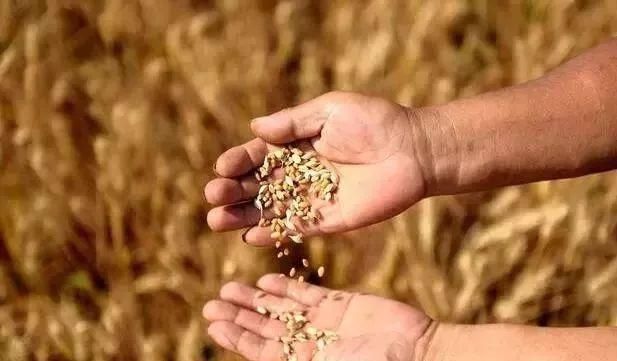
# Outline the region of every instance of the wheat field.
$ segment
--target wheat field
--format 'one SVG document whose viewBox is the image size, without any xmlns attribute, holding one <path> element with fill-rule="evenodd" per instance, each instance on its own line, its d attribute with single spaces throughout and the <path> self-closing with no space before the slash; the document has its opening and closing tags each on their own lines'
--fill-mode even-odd
<svg viewBox="0 0 617 361">
<path fill-rule="evenodd" d="M 206 336 L 200 308 L 229 279 L 252 282 L 265 272 L 283 270 L 270 249 L 251 248 L 242 243 L 238 233 L 214 234 L 207 228 L 202 188 L 213 175 L 212 162 L 228 147 L 250 139 L 249 119 L 306 100 L 334 88 L 380 95 L 407 105 L 436 104 L 532 79 L 617 32 L 617 3 L 613 0 L 562 1 L 532 0 L 362 0 L 245 0 L 1 0 L 0 5 L 0 360 L 27 360 L 238 360 L 214 345 Z M 362 231 L 311 240 L 293 253 L 326 265 L 327 275 L 321 284 L 380 294 L 416 305 L 438 320 L 473 323 L 508 322 L 547 325 L 617 325 L 617 172 L 576 179 L 506 188 L 475 194 L 427 199 L 393 220 Z"/>
</svg>

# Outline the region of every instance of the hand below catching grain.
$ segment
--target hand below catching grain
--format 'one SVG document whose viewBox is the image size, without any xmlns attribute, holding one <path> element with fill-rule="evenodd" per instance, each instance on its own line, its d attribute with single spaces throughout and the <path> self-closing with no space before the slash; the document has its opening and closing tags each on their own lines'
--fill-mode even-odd
<svg viewBox="0 0 617 361">
<path fill-rule="evenodd" d="M 305 311 L 309 323 L 317 328 L 337 332 L 339 339 L 318 352 L 314 342 L 301 343 L 295 348 L 297 361 L 319 360 L 338 361 L 381 361 L 412 361 L 417 343 L 431 323 L 426 315 L 404 304 L 375 296 L 335 291 L 271 274 L 263 277 L 258 281 L 259 290 L 239 283 L 229 283 L 221 289 L 220 300 L 209 301 L 204 308 L 204 317 L 211 322 L 208 332 L 215 342 L 227 349 L 238 353 L 250 361 L 278 361 L 283 359 L 283 348 L 278 339 L 286 334 L 285 323 L 254 311 L 260 307 L 279 313 L 290 310 Z"/>
<path fill-rule="evenodd" d="M 257 194 L 258 184 L 252 172 L 262 164 L 271 144 L 306 143 L 315 150 L 319 158 L 338 174 L 340 181 L 336 197 L 331 201 L 318 205 L 322 221 L 303 230 L 306 235 L 333 233 L 351 230 L 385 220 L 401 212 L 422 198 L 426 191 L 420 165 L 415 155 L 412 138 L 412 126 L 407 108 L 382 99 L 350 93 L 334 92 L 322 96 L 300 105 L 253 121 L 251 127 L 257 138 L 224 152 L 216 162 L 215 169 L 220 177 L 208 183 L 205 190 L 206 199 L 215 206 L 208 214 L 208 221 L 211 228 L 217 232 L 255 226 L 260 218 L 260 212 L 250 203 L 239 203 L 253 198 Z M 269 244 L 273 242 L 267 227 L 254 227 L 245 234 L 245 241 L 254 244 Z"/>
</svg>

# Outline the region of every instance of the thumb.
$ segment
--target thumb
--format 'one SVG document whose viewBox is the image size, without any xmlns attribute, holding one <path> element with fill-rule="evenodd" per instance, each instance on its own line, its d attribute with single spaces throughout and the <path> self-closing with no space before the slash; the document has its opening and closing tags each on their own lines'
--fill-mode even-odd
<svg viewBox="0 0 617 361">
<path fill-rule="evenodd" d="M 257 118 L 251 121 L 251 129 L 254 134 L 269 143 L 278 144 L 286 143 L 309 138 L 314 137 L 320 134 L 322 128 L 328 117 L 328 111 L 324 105 L 315 99 L 297 106 L 288 108 L 267 116 Z"/>
</svg>

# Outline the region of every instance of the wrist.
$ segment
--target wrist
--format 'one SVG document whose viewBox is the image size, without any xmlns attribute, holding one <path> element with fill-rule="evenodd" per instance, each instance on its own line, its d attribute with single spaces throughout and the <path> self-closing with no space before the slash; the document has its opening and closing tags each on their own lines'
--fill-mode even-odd
<svg viewBox="0 0 617 361">
<path fill-rule="evenodd" d="M 431 321 L 415 344 L 414 354 L 412 360 L 413 361 L 429 361 L 428 356 L 430 349 L 430 353 L 434 353 L 433 348 L 435 348 L 433 340 L 437 331 L 438 330 L 445 326 L 437 321 L 431 319 Z"/>
<path fill-rule="evenodd" d="M 421 108 L 406 108 L 412 135 L 412 150 L 421 170 L 427 196 L 431 196 L 457 193 L 457 185 L 460 181 L 459 177 L 461 165 L 461 160 L 456 132 L 452 122 L 439 107 L 425 107 Z"/>
<path fill-rule="evenodd" d="M 442 361 L 457 360 L 457 357 L 453 357 L 456 353 L 456 345 L 463 334 L 462 328 L 471 327 L 462 325 L 450 324 L 434 321 L 424 334 L 418 341 L 413 361 Z"/>
</svg>

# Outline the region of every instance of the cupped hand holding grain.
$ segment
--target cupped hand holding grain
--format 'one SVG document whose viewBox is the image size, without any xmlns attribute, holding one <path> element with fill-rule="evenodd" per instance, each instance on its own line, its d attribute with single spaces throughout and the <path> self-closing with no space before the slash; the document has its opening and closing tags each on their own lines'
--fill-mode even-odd
<svg viewBox="0 0 617 361">
<path fill-rule="evenodd" d="M 303 144 L 317 153 L 318 158 L 335 172 L 339 178 L 338 190 L 333 200 L 315 202 L 321 218 L 317 224 L 307 226 L 302 230 L 305 235 L 324 234 L 351 230 L 385 220 L 401 212 L 425 196 L 426 188 L 421 165 L 414 146 L 414 134 L 413 111 L 400 105 L 381 99 L 352 93 L 332 92 L 300 105 L 251 121 L 251 128 L 257 138 L 227 151 L 220 156 L 215 165 L 216 172 L 220 177 L 208 183 L 205 190 L 206 199 L 215 206 L 208 214 L 208 223 L 213 230 L 222 231 L 251 227 L 244 237 L 247 242 L 255 244 L 268 244 L 272 242 L 269 229 L 265 227 L 253 227 L 259 222 L 260 212 L 250 203 L 240 203 L 255 197 L 259 186 L 252 172 L 260 166 L 272 144 L 281 145 L 292 143 Z"/>
<path fill-rule="evenodd" d="M 569 361 L 596 361 L 615 360 L 617 356 L 617 327 L 538 327 L 509 324 L 464 325 L 435 322 L 418 310 L 402 303 L 371 295 L 332 290 L 273 274 L 261 278 L 255 288 L 236 282 L 229 283 L 221 289 L 219 299 L 209 301 L 203 309 L 203 316 L 210 322 L 208 333 L 217 344 L 241 355 L 249 361 L 277 361 L 287 359 L 302 361 L 482 361 L 558 360 Z M 319 350 L 319 345 L 312 341 L 296 343 L 293 352 L 286 355 L 281 338 L 287 335 L 287 325 L 271 315 L 279 315 L 289 311 L 302 311 L 308 320 L 307 326 L 337 333 L 338 339 Z"/>
<path fill-rule="evenodd" d="M 382 99 L 349 93 L 336 92 L 327 94 L 305 103 L 253 121 L 250 126 L 258 138 L 224 153 L 216 163 L 216 170 L 223 177 L 209 183 L 206 188 L 206 198 L 218 207 L 209 212 L 208 221 L 213 230 L 227 230 L 252 226 L 259 221 L 260 212 L 250 205 L 230 205 L 254 197 L 258 185 L 250 176 L 250 171 L 260 165 L 267 151 L 266 143 L 279 144 L 301 141 L 309 141 L 324 163 L 328 163 L 341 178 L 334 202 L 321 204 L 322 221 L 306 230 L 306 234 L 329 233 L 350 230 L 390 218 L 427 195 L 451 194 L 486 190 L 496 187 L 559 178 L 574 177 L 617 168 L 617 72 L 617 39 L 613 39 L 575 58 L 539 79 L 512 87 L 432 107 L 410 109 Z M 255 243 L 270 243 L 269 230 L 263 227 L 255 227 L 246 234 L 245 240 Z"/>
<path fill-rule="evenodd" d="M 256 311 L 266 309 L 279 314 L 291 310 L 305 311 L 309 324 L 319 329 L 330 330 L 338 334 L 338 340 L 319 351 L 315 342 L 299 343 L 295 350 L 298 361 L 318 360 L 355 361 L 359 360 L 384 361 L 414 361 L 417 354 L 422 352 L 423 336 L 428 336 L 437 325 L 421 312 L 402 303 L 370 295 L 336 291 L 272 274 L 262 277 L 257 284 L 259 289 L 233 282 L 226 285 L 220 290 L 220 299 L 208 302 L 203 310 L 204 317 L 210 322 L 208 333 L 217 344 L 239 354 L 250 361 L 278 361 L 283 359 L 283 348 L 279 338 L 286 335 L 285 323 Z"/>
</svg>

